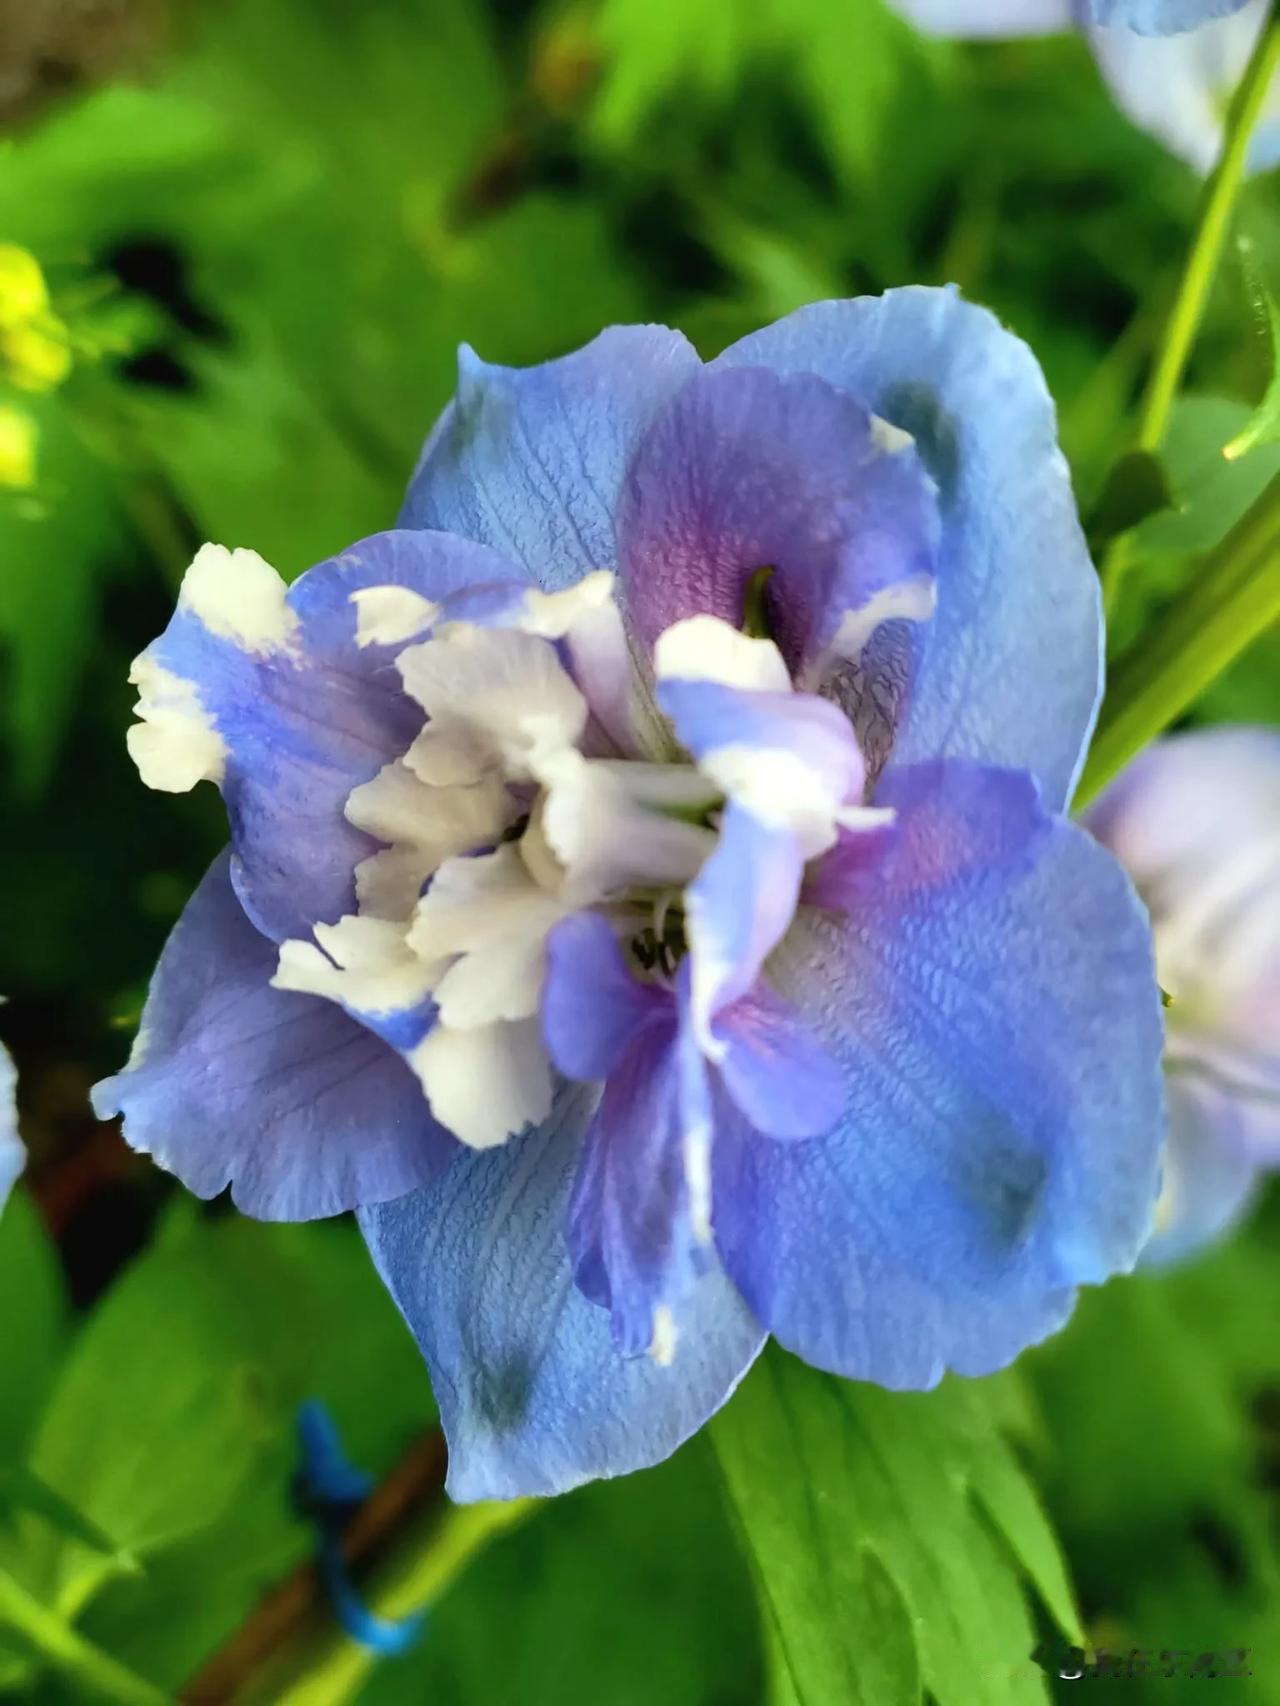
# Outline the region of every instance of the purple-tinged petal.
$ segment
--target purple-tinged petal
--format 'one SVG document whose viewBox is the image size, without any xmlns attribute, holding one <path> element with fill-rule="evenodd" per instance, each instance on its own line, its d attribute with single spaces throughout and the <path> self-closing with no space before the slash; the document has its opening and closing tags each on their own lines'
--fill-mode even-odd
<svg viewBox="0 0 1280 1706">
<path fill-rule="evenodd" d="M 593 1302 L 609 1309 L 614 1347 L 623 1357 L 651 1353 L 661 1361 L 678 1352 L 683 1306 L 707 1260 L 707 1251 L 696 1246 L 691 1225 L 681 1121 L 679 1066 L 672 1007 L 668 1024 L 646 1027 L 627 1048 L 609 1078 L 586 1136 L 569 1203 L 565 1231 L 577 1287 Z"/>
<path fill-rule="evenodd" d="M 707 372 L 693 379 L 655 419 L 629 469 L 618 512 L 618 544 L 626 608 L 642 640 L 650 644 L 679 619 L 709 613 L 736 627 L 742 623 L 747 582 L 764 567 L 774 570 L 763 593 L 769 627 L 794 674 L 833 640 L 843 618 L 889 586 L 931 578 L 939 526 L 934 489 L 910 442 L 872 419 L 863 403 L 811 374 L 783 376 L 760 370 Z"/>
<path fill-rule="evenodd" d="M 362 1211 L 360 1222 L 375 1262 L 425 1354 L 450 1449 L 448 1491 L 458 1501 L 558 1494 L 593 1478 L 626 1473 L 661 1461 L 703 1425 L 731 1394 L 762 1346 L 764 1337 L 718 1268 L 701 1276 L 683 1307 L 685 1326 L 668 1367 L 650 1357 L 622 1358 L 611 1344 L 609 1315 L 574 1286 L 562 1229 L 583 1132 L 594 1110 L 594 1095 L 574 1088 L 563 1093 L 545 1126 L 494 1151 L 462 1154 L 438 1182 L 399 1201 Z"/>
<path fill-rule="evenodd" d="M 895 823 L 891 819 L 873 827 L 853 829 L 841 826 L 836 844 L 806 870 L 802 895 L 805 904 L 837 912 L 847 912 L 869 867 L 884 856 L 887 840 L 897 833 Z"/>
<path fill-rule="evenodd" d="M 440 529 L 490 545 L 524 566 L 544 588 L 566 587 L 591 570 L 611 567 L 615 561 L 614 512 L 626 464 L 654 413 L 702 364 L 683 336 L 660 326 L 613 327 L 569 356 L 522 370 L 484 364 L 466 345 L 460 351 L 457 395 L 429 436 L 400 516 L 402 527 Z"/>
<path fill-rule="evenodd" d="M 190 570 L 170 625 L 134 665 L 144 720 L 130 732 L 130 747 L 150 785 L 182 791 L 206 776 L 220 782 L 232 827 L 232 883 L 255 925 L 271 938 L 306 937 L 318 920 L 333 921 L 355 910 L 354 866 L 379 846 L 343 816 L 349 794 L 407 748 L 422 725 L 422 712 L 404 692 L 388 647 L 357 645 L 354 591 L 373 586 L 403 586 L 434 600 L 473 580 L 492 580 L 516 572 L 484 548 L 439 535 L 388 533 L 372 537 L 307 572 L 289 591 L 255 554 L 205 547 Z"/>
<path fill-rule="evenodd" d="M 4 1047 L 0 1044 L 0 1210 L 25 1164 L 25 1152 L 18 1132 L 16 1098 L 16 1076 L 12 1061 Z"/>
<path fill-rule="evenodd" d="M 1087 31 L 1092 51 L 1114 99 L 1130 119 L 1203 175 L 1216 163 L 1224 141 L 1224 118 L 1231 95 L 1239 82 L 1268 13 L 1267 0 L 1248 0 L 1241 10 L 1183 33 L 1154 39 L 1125 28 L 1094 28 Z M 1255 173 L 1280 163 L 1280 82 L 1277 78 L 1266 95 L 1261 116 L 1250 139 L 1247 168 Z"/>
<path fill-rule="evenodd" d="M 1201 1065 L 1225 1087 L 1234 1085 L 1254 1110 L 1248 1125 L 1260 1144 L 1257 1158 L 1280 1162 L 1280 809 L 1280 732 L 1272 728 L 1222 726 L 1174 735 L 1148 748 L 1104 793 L 1087 814 L 1087 827 L 1123 862 L 1152 914 L 1159 981 L 1173 999 L 1166 1015 L 1170 1056 Z"/>
<path fill-rule="evenodd" d="M 878 416 L 911 433 L 940 490 L 942 533 L 937 566 L 938 613 L 920 630 L 924 653 L 894 747 L 895 760 L 906 764 L 952 756 L 1032 771 L 1051 809 L 1063 807 L 1070 795 L 1096 713 L 1101 677 L 1101 627 L 1097 581 L 1079 525 L 1067 465 L 1057 445 L 1054 406 L 1032 352 L 989 314 L 949 291 L 914 286 L 871 298 L 815 304 L 743 339 L 722 354 L 710 370 L 767 367 L 784 374 L 816 374 L 847 391 Z"/>
<path fill-rule="evenodd" d="M 614 931 L 598 913 L 584 912 L 562 921 L 547 938 L 547 969 L 541 1008 L 544 1041 L 553 1062 L 567 1077 L 586 1082 L 604 1080 L 614 1069 L 640 1029 L 666 1021 L 668 1031 L 674 1021 L 672 998 L 656 986 L 642 984 L 631 975 Z"/>
<path fill-rule="evenodd" d="M 803 856 L 790 832 L 770 828 L 732 802 L 724 813 L 719 844 L 686 892 L 686 930 L 691 968 L 691 1012 L 693 1028 L 700 1046 L 713 1061 L 722 1057 L 725 1045 L 715 1037 L 714 1020 L 721 1010 L 743 997 L 754 985 L 766 958 L 782 939 L 794 915 L 803 873 Z"/>
<path fill-rule="evenodd" d="M 997 1369 L 1064 1321 L 1076 1286 L 1130 1267 L 1147 1235 L 1155 1202 L 1161 1127 L 1161 1021 L 1146 922 L 1124 874 L 1080 829 L 1046 816 L 1026 776 L 946 763 L 891 773 L 882 791 L 898 811 L 898 832 L 850 892 L 848 918 L 805 912 L 770 963 L 770 974 L 844 1069 L 849 1094 L 843 1119 L 832 1135 L 792 1146 L 763 1141 L 722 1102 L 714 1154 L 714 1225 L 722 1260 L 758 1318 L 787 1346 L 819 1366 L 893 1387 L 929 1386 L 948 1368 L 974 1375 Z"/>
<path fill-rule="evenodd" d="M 1195 1073 L 1178 1070 L 1168 1073 L 1166 1087 L 1168 1117 L 1161 1191 L 1157 1206 L 1154 1232 L 1141 1257 L 1144 1265 L 1158 1266 L 1181 1260 L 1223 1236 L 1240 1218 L 1253 1200 L 1262 1176 L 1246 1132 L 1247 1109 L 1238 1098 Z"/>
<path fill-rule="evenodd" d="M 820 1044 L 793 1004 L 778 996 L 761 982 L 750 994 L 721 1013 L 713 1025 L 714 1034 L 725 1046 L 717 1070 L 728 1094 L 750 1126 L 771 1139 L 799 1139 L 817 1137 L 831 1130 L 845 1109 L 846 1087 L 840 1067 Z"/>
<path fill-rule="evenodd" d="M 234 1201 L 245 1213 L 272 1220 L 306 1220 L 402 1195 L 436 1176 L 458 1146 L 430 1117 L 419 1085 L 392 1050 L 329 1002 L 271 988 L 277 950 L 250 924 L 231 889 L 226 852 L 219 856 L 193 896 L 161 955 L 130 1062 L 121 1073 L 95 1086 L 92 1100 L 100 1119 L 123 1113 L 126 1140 L 176 1175 L 198 1196 L 213 1197 L 230 1184 Z"/>
</svg>

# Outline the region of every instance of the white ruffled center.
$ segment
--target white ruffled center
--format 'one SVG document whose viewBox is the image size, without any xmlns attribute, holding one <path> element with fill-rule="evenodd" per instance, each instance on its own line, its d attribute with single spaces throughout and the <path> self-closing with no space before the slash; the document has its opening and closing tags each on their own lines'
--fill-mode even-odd
<svg viewBox="0 0 1280 1706">
<path fill-rule="evenodd" d="M 656 724 L 651 693 L 633 668 L 607 573 L 560 593 L 526 592 L 495 622 L 440 621 L 440 607 L 396 587 L 364 589 L 356 595 L 361 643 L 405 644 L 396 662 L 406 690 L 424 710 L 424 727 L 404 755 L 350 795 L 347 819 L 385 844 L 355 871 L 359 914 L 316 928 L 316 941 L 283 944 L 275 985 L 330 998 L 387 1033 L 418 1076 L 436 1118 L 472 1147 L 494 1146 L 549 1112 L 553 1080 L 537 1023 L 549 931 L 572 912 L 593 907 L 614 921 L 643 975 L 668 976 L 679 953 L 680 896 L 716 846 L 719 814 L 728 798 L 796 831 L 810 857 L 832 844 L 839 824 L 867 815 L 841 798 L 828 776 L 783 753 L 727 744 L 694 763 L 662 760 L 674 747 L 668 730 Z M 718 618 L 701 616 L 673 625 L 655 647 L 655 674 L 780 696 L 793 691 L 786 664 L 771 640 L 748 638 Z M 423 1017 L 421 1040 L 402 1040 L 416 1012 Z"/>
</svg>

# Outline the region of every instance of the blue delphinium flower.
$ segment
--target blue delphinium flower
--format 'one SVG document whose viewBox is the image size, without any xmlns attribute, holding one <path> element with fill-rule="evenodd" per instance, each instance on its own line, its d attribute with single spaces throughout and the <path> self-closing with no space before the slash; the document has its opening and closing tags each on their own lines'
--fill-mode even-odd
<svg viewBox="0 0 1280 1706">
<path fill-rule="evenodd" d="M 1267 17 L 1270 0 L 891 0 L 898 10 L 920 29 L 939 36 L 986 37 L 1050 34 L 1082 28 L 1113 96 L 1130 119 L 1203 174 L 1209 171 L 1221 152 L 1224 114 Z M 1280 164 L 1280 82 L 1271 87 L 1250 144 L 1249 167 L 1256 172 Z"/>
<path fill-rule="evenodd" d="M 1093 805 L 1088 826 L 1124 861 L 1151 910 L 1160 982 L 1172 999 L 1166 1015 L 1168 1133 L 1163 1184 L 1149 1259 L 1178 1258 L 1224 1232 L 1246 1207 L 1262 1174 L 1280 1166 L 1280 729 L 1228 726 L 1179 734 L 1150 747 Z"/>
<path fill-rule="evenodd" d="M 204 547 L 187 575 L 170 628 L 135 664 L 141 715 L 130 746 L 153 787 L 221 784 L 233 833 L 164 950 L 129 1067 L 97 1090 L 97 1107 L 201 1195 L 223 1189 L 258 1216 L 311 1216 L 356 1206 L 372 1255 L 425 1352 L 451 1447 L 450 1489 L 459 1499 L 550 1492 L 664 1457 L 726 1399 L 770 1333 L 820 1367 L 902 1388 L 997 1369 L 1066 1319 L 1075 1287 L 1131 1266 L 1150 1229 L 1161 1131 L 1160 1014 L 1146 918 L 1111 854 L 1063 818 L 1100 694 L 1099 602 L 1043 377 L 1026 346 L 948 290 L 908 289 L 804 309 L 703 364 L 681 336 L 659 327 L 612 328 L 579 352 L 525 372 L 489 366 L 463 350 L 457 395 L 428 439 L 396 530 L 364 541 L 285 587 L 255 554 Z"/>
<path fill-rule="evenodd" d="M 11 1058 L 0 1044 L 0 1210 L 4 1204 L 25 1163 L 25 1153 L 17 1130 L 16 1077 Z"/>
</svg>

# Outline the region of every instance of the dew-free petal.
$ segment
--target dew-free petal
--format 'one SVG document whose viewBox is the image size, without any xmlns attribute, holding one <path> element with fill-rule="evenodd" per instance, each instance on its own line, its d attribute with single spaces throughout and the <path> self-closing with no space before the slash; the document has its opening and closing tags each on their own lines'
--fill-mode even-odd
<svg viewBox="0 0 1280 1706">
<path fill-rule="evenodd" d="M 442 529 L 489 545 L 521 564 L 546 588 L 564 588 L 589 571 L 611 567 L 615 561 L 614 511 L 626 464 L 654 413 L 702 364 L 683 336 L 660 326 L 612 327 L 571 355 L 524 370 L 487 364 L 465 346 L 460 352 L 457 394 L 428 438 L 400 515 L 401 527 Z"/>
<path fill-rule="evenodd" d="M 1248 1208 L 1263 1177 L 1248 1130 L 1249 1109 L 1239 1098 L 1195 1072 L 1179 1070 L 1169 1075 L 1166 1088 L 1167 1127 L 1160 1194 L 1152 1237 L 1141 1254 L 1144 1265 L 1156 1266 L 1181 1260 L 1223 1236 Z"/>
<path fill-rule="evenodd" d="M 563 921 L 548 935 L 547 971 L 542 1004 L 543 1035 L 553 1062 L 568 1077 L 583 1081 L 604 1080 L 641 1029 L 666 1020 L 670 1001 L 658 987 L 641 983 L 630 973 L 614 931 L 600 914 L 585 911 Z"/>
<path fill-rule="evenodd" d="M 773 570 L 763 594 L 771 631 L 794 673 L 832 640 L 843 617 L 889 586 L 932 577 L 938 522 L 933 485 L 907 437 L 886 432 L 857 394 L 850 396 L 810 372 L 781 377 L 763 360 L 752 370 L 708 369 L 690 381 L 654 419 L 629 469 L 619 505 L 617 527 L 624 604 L 641 638 L 649 644 L 679 619 L 711 614 L 736 627 L 742 624 L 747 583 L 763 568 Z"/>
<path fill-rule="evenodd" d="M 845 1108 L 846 1090 L 843 1072 L 819 1042 L 798 1009 L 761 982 L 745 997 L 720 1014 L 713 1029 L 724 1047 L 717 1068 L 727 1093 L 749 1125 L 772 1139 L 803 1139 L 823 1135 L 834 1127 Z"/>
<path fill-rule="evenodd" d="M 207 776 L 224 791 L 232 832 L 234 886 L 255 924 L 276 940 L 308 936 L 315 921 L 333 922 L 356 909 L 354 870 L 379 844 L 346 820 L 348 795 L 407 749 L 422 723 L 422 709 L 405 694 L 386 647 L 358 644 L 354 591 L 367 586 L 402 585 L 435 600 L 461 584 L 516 572 L 484 548 L 437 535 L 388 533 L 372 537 L 307 572 L 288 592 L 274 571 L 252 552 L 228 552 L 206 545 L 193 563 L 170 625 L 134 665 L 143 721 L 130 732 L 130 747 L 151 786 L 182 791 Z"/>
<path fill-rule="evenodd" d="M 594 1094 L 574 1086 L 564 1091 L 546 1125 L 494 1152 L 461 1155 L 438 1182 L 401 1200 L 361 1211 L 360 1222 L 378 1269 L 423 1349 L 450 1448 L 448 1492 L 459 1501 L 559 1493 L 591 1479 L 644 1468 L 668 1456 L 728 1398 L 760 1349 L 764 1336 L 723 1276 L 714 1268 L 697 1281 L 685 1305 L 685 1327 L 669 1366 L 649 1356 L 622 1358 L 612 1346 L 609 1314 L 574 1287 L 563 1225 L 582 1134 L 594 1110 Z"/>
<path fill-rule="evenodd" d="M 844 1071 L 849 1101 L 836 1131 L 797 1145 L 764 1142 L 721 1106 L 714 1155 L 714 1225 L 720 1255 L 756 1315 L 787 1347 L 820 1366 L 894 1387 L 928 1386 L 948 1368 L 976 1376 L 999 1367 L 1064 1321 L 1076 1286 L 1131 1267 L 1150 1227 L 1161 1133 L 1160 1016 L 1145 919 L 1123 872 L 1083 832 L 1045 814 L 1027 777 L 952 763 L 894 773 L 885 790 L 898 812 L 897 830 L 847 895 L 848 915 L 809 915 L 770 964 L 775 977 Z"/>
<path fill-rule="evenodd" d="M 226 852 L 213 863 L 169 939 L 154 976 L 131 1061 L 122 1072 L 94 1087 L 93 1102 L 100 1119 L 123 1113 L 126 1140 L 172 1172 L 199 1197 L 214 1197 L 229 1184 L 238 1207 L 258 1218 L 296 1220 L 335 1214 L 362 1203 L 395 1197 L 422 1185 L 446 1165 L 457 1144 L 430 1118 L 420 1086 L 391 1049 L 330 1002 L 271 987 L 277 949 L 251 925 L 231 888 Z"/>
<path fill-rule="evenodd" d="M 1230 99 L 1243 74 L 1269 11 L 1265 0 L 1252 0 L 1227 16 L 1225 7 L 1212 11 L 1214 20 L 1179 34 L 1139 35 L 1126 28 L 1093 28 L 1087 33 L 1096 61 L 1117 105 L 1139 126 L 1199 172 L 1206 175 L 1218 159 L 1224 141 L 1224 119 Z M 1269 90 L 1249 144 L 1248 170 L 1265 170 L 1280 161 L 1280 79 L 1276 79 Z"/>
<path fill-rule="evenodd" d="M 1148 36 L 1161 36 L 1196 30 L 1210 21 L 1222 18 L 1240 10 L 1248 0 L 1074 0 L 1079 21 L 1120 30 L 1126 30 Z"/>
<path fill-rule="evenodd" d="M 1101 626 L 1097 580 L 1078 519 L 1067 465 L 1057 443 L 1054 406 L 1032 351 L 988 313 L 947 290 L 912 286 L 869 298 L 815 304 L 739 341 L 717 358 L 711 369 L 768 367 L 782 373 L 816 373 L 857 398 L 876 415 L 910 433 L 939 490 L 942 526 L 938 555 L 936 615 L 920 630 L 924 653 L 893 750 L 898 763 L 957 756 L 1027 770 L 1038 778 L 1048 807 L 1060 810 L 1070 796 L 1096 712 L 1101 680 Z"/>
<path fill-rule="evenodd" d="M 662 1361 L 678 1347 L 684 1301 L 694 1285 L 700 1265 L 691 1220 L 682 1133 L 679 1062 L 672 1009 L 668 1025 L 645 1027 L 633 1040 L 610 1075 L 585 1137 L 564 1226 L 577 1285 L 593 1302 L 609 1309 L 614 1346 L 624 1357 L 652 1353 Z M 663 1344 L 662 1332 L 676 1335 L 674 1343 Z"/>
<path fill-rule="evenodd" d="M 1091 806 L 1086 826 L 1122 861 L 1149 907 L 1153 919 L 1158 977 L 1173 1001 L 1166 1015 L 1171 1054 L 1196 1058 L 1241 1085 L 1264 1092 L 1256 1100 L 1259 1138 L 1269 1128 L 1274 1134 L 1266 1150 L 1280 1162 L 1280 732 L 1273 728 L 1227 725 L 1179 733 L 1149 746 Z"/>
<path fill-rule="evenodd" d="M 1026 36 L 1055 33 L 1069 29 L 1075 17 L 1072 0 L 892 0 L 894 8 L 924 33 L 945 37 L 986 37 Z"/>
<path fill-rule="evenodd" d="M 767 826 L 736 803 L 725 810 L 718 846 L 686 893 L 686 932 L 689 948 L 691 1021 L 700 1047 L 713 1060 L 719 1059 L 727 1046 L 716 1034 L 714 1022 L 720 1011 L 747 994 L 755 982 L 766 959 L 779 943 L 793 918 L 803 876 L 803 855 L 790 831 Z"/>
</svg>

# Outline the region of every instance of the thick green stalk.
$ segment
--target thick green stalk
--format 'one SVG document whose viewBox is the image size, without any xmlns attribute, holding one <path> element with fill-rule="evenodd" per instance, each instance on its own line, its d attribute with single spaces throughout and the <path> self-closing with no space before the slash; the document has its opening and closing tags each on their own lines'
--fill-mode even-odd
<svg viewBox="0 0 1280 1706">
<path fill-rule="evenodd" d="M 1222 153 L 1204 189 L 1197 226 L 1157 359 L 1146 388 L 1139 414 L 1136 448 L 1156 452 L 1163 441 L 1170 416 L 1230 230 L 1231 220 L 1245 171 L 1250 141 L 1269 87 L 1280 63 L 1280 0 L 1275 0 L 1228 110 Z M 1103 578 L 1108 610 L 1112 608 L 1131 555 L 1126 535 L 1114 543 L 1104 565 Z"/>
<path fill-rule="evenodd" d="M 120 1706 L 166 1706 L 169 1697 L 84 1638 L 74 1627 L 42 1603 L 8 1573 L 0 1569 L 0 1623 L 18 1634 L 55 1670 L 76 1683 L 88 1699 Z"/>
<path fill-rule="evenodd" d="M 1136 643 L 1113 670 L 1098 726 L 1074 802 L 1077 809 L 1085 806 L 1140 749 L 1172 723 L 1261 633 L 1280 618 L 1280 475 L 1246 517 L 1207 560 L 1193 586 Z"/>
</svg>

